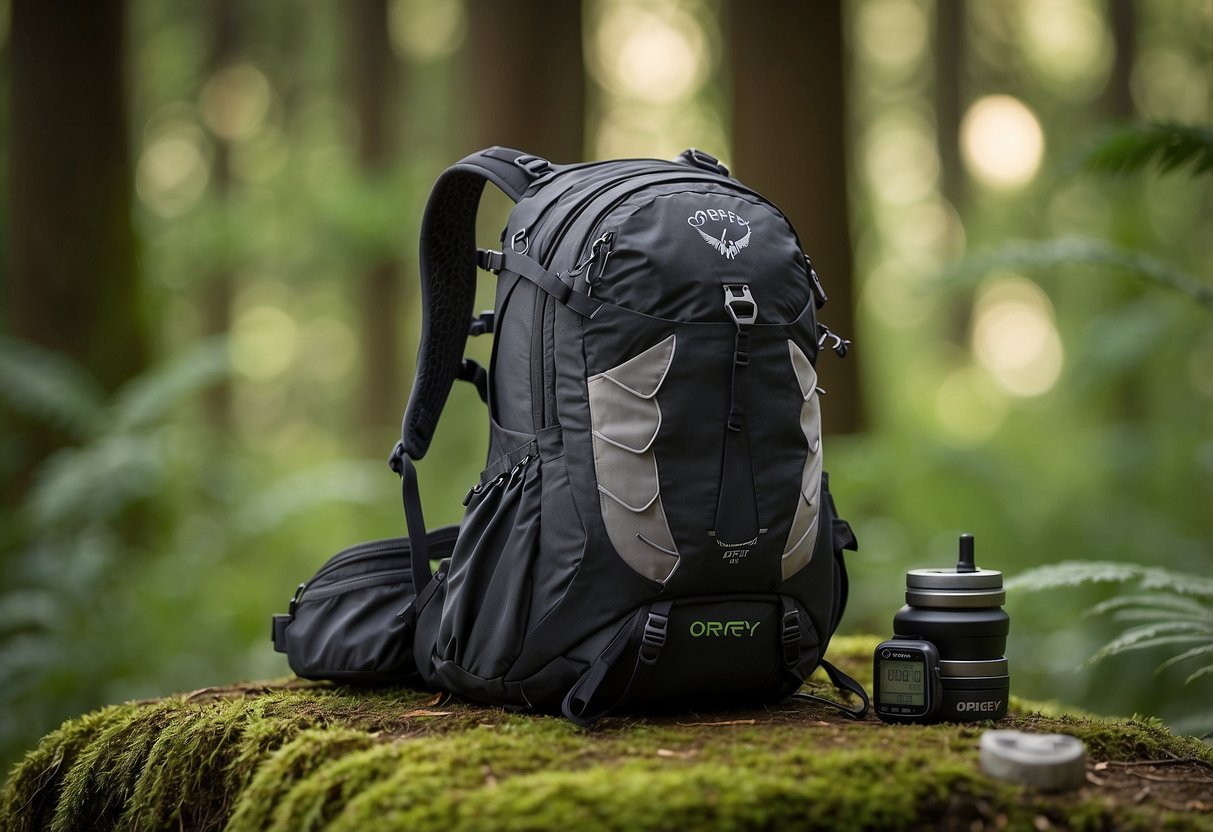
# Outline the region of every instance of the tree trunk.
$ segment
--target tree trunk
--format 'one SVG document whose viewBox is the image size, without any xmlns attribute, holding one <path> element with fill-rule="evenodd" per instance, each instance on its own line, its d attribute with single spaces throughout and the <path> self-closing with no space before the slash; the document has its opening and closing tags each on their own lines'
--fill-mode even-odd
<svg viewBox="0 0 1213 832">
<path fill-rule="evenodd" d="M 935 84 L 936 128 L 941 170 L 941 194 L 959 214 L 963 215 L 966 198 L 966 181 L 960 153 L 960 126 L 964 105 L 965 55 L 965 13 L 964 0 L 936 0 Z"/>
<path fill-rule="evenodd" d="M 11 7 L 11 47 L 9 239 L 10 272 L 7 281 L 6 316 L 10 334 L 64 353 L 85 365 L 107 390 L 114 390 L 148 365 L 149 340 L 142 310 L 132 217 L 132 184 L 124 72 L 125 10 L 124 2 L 68 2 L 61 0 L 13 0 Z M 13 486 L 19 494 L 31 470 L 63 439 L 45 428 L 22 424 L 22 454 Z"/>
<path fill-rule="evenodd" d="M 507 3 L 499 0 L 468 0 L 470 64 L 471 70 L 469 97 L 473 115 L 467 152 L 491 145 L 510 146 L 545 157 L 557 163 L 581 161 L 584 151 L 584 120 L 585 76 L 582 43 L 582 13 L 580 0 L 519 0 Z"/>
<path fill-rule="evenodd" d="M 380 451 L 382 443 L 376 429 L 395 423 L 399 417 L 399 400 L 395 394 L 402 382 L 402 365 L 399 353 L 398 322 L 402 300 L 399 264 L 394 256 L 385 252 L 367 267 L 360 286 L 360 312 L 362 341 L 361 420 L 369 451 Z M 357 0 L 350 5 L 352 27 L 351 52 L 358 130 L 358 159 L 367 180 L 389 172 L 396 156 L 392 124 L 395 60 L 389 39 L 387 0 Z"/>
<path fill-rule="evenodd" d="M 202 303 L 205 330 L 208 335 L 227 334 L 231 328 L 231 310 L 233 295 L 233 272 L 227 257 L 208 276 Z M 231 0 L 212 0 L 211 10 L 213 30 L 210 70 L 212 74 L 221 70 L 232 62 L 237 54 L 238 32 L 236 17 Z M 231 185 L 230 152 L 229 141 L 222 136 L 214 135 L 214 156 L 211 179 L 220 209 L 224 211 Z M 231 385 L 223 378 L 206 391 L 204 402 L 210 423 L 219 426 L 226 426 L 230 420 Z"/>
<path fill-rule="evenodd" d="M 733 102 L 733 162 L 736 174 L 779 206 L 796 227 L 831 298 L 823 312 L 831 328 L 846 338 L 855 332 L 852 258 L 847 199 L 848 131 L 845 86 L 845 54 L 840 0 L 788 4 L 777 0 L 730 0 L 726 6 Z M 841 363 L 827 353 L 819 367 L 823 387 L 829 391 L 822 418 L 827 432 L 842 433 L 860 430 L 863 425 L 857 357 L 854 353 Z"/>
<path fill-rule="evenodd" d="M 132 186 L 124 79 L 124 3 L 119 0 L 103 3 L 38 0 L 13 0 L 11 14 L 10 275 L 7 310 L 12 334 L 61 351 L 84 363 L 107 389 L 114 389 L 147 366 L 148 344 L 139 314 L 135 240 L 131 218 Z"/>
<path fill-rule="evenodd" d="M 1131 89 L 1131 75 L 1136 56 L 1136 11 L 1132 0 L 1110 0 L 1109 5 L 1110 24 L 1115 48 L 1112 71 L 1105 94 L 1106 110 L 1116 121 L 1127 122 L 1136 115 Z"/>
</svg>

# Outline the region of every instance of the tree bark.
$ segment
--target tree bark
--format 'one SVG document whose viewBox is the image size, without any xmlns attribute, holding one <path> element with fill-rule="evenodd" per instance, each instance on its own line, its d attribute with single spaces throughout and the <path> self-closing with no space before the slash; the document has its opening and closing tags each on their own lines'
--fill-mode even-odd
<svg viewBox="0 0 1213 832">
<path fill-rule="evenodd" d="M 777 203 L 796 228 L 831 298 L 823 312 L 832 330 L 849 339 L 855 332 L 852 258 L 847 199 L 848 133 L 845 81 L 845 53 L 840 0 L 794 3 L 777 0 L 729 0 L 726 6 L 733 108 L 733 163 L 736 175 Z M 818 368 L 828 395 L 822 418 L 826 432 L 841 433 L 859 431 L 864 424 L 859 382 L 859 352 L 838 363 L 829 353 Z"/>
<path fill-rule="evenodd" d="M 351 54 L 358 129 L 358 158 L 361 169 L 367 179 L 388 174 L 395 160 L 395 139 L 392 122 L 396 64 L 389 38 L 387 0 L 357 0 L 351 4 Z M 360 310 L 362 341 L 362 373 L 359 417 L 364 427 L 375 429 L 398 421 L 400 403 L 395 393 L 403 382 L 401 359 L 399 353 L 398 322 L 402 301 L 399 263 L 392 254 L 384 252 L 368 266 L 360 285 Z M 381 443 L 377 431 L 369 430 L 364 433 L 369 450 L 379 451 Z"/>
<path fill-rule="evenodd" d="M 1131 76 L 1136 56 L 1136 12 L 1133 0 L 1109 0 L 1109 14 L 1114 46 L 1114 55 L 1112 71 L 1105 93 L 1106 110 L 1115 120 L 1128 123 L 1136 114 L 1131 88 Z"/>
<path fill-rule="evenodd" d="M 964 105 L 965 55 L 965 11 L 964 0 L 936 0 L 935 82 L 936 128 L 941 170 L 940 192 L 956 211 L 962 215 L 966 198 L 966 180 L 960 153 L 960 126 Z"/>
<path fill-rule="evenodd" d="M 13 0 L 11 9 L 10 276 L 6 311 L 12 334 L 63 352 L 85 364 L 105 387 L 112 390 L 147 366 L 149 348 L 140 310 L 135 238 L 131 219 L 132 185 L 124 79 L 125 5 L 121 0 L 99 3 L 44 0 Z"/>
<path fill-rule="evenodd" d="M 149 338 L 142 308 L 135 236 L 132 221 L 132 178 L 128 147 L 127 105 L 124 76 L 125 10 L 124 2 L 69 2 L 65 0 L 12 0 L 10 33 L 9 262 L 5 306 L 9 333 L 63 353 L 83 364 L 107 390 L 113 390 L 148 366 Z M 65 439 L 44 426 L 23 422 L 12 426 L 22 437 L 16 473 L 8 485 L 13 500 L 23 492 L 31 470 Z"/>
<path fill-rule="evenodd" d="M 227 258 L 223 258 L 219 266 L 212 271 L 205 286 L 202 304 L 205 330 L 208 335 L 221 335 L 231 330 L 231 310 L 233 295 L 233 272 Z M 210 68 L 212 74 L 221 70 L 236 58 L 238 43 L 238 26 L 231 0 L 212 0 L 211 10 L 213 33 Z M 225 209 L 231 185 L 230 144 L 224 137 L 216 135 L 214 139 L 214 155 L 211 180 L 220 210 Z M 224 378 L 207 390 L 204 398 L 208 419 L 214 425 L 225 426 L 230 422 L 231 386 Z"/>
<path fill-rule="evenodd" d="M 580 0 L 519 0 L 507 3 L 496 0 L 468 0 L 470 64 L 469 94 L 473 115 L 466 152 L 492 145 L 511 146 L 561 163 L 581 161 L 584 151 L 585 75 L 582 42 L 582 9 Z"/>
</svg>

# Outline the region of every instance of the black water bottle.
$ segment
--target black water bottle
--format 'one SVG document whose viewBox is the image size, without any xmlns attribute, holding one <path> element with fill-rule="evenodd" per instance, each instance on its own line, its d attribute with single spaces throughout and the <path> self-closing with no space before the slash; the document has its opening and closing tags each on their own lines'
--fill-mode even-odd
<svg viewBox="0 0 1213 832">
<path fill-rule="evenodd" d="M 1001 571 L 977 568 L 974 558 L 974 537 L 964 533 L 959 540 L 959 558 L 955 569 L 919 569 L 906 572 L 906 604 L 894 617 L 893 628 L 897 638 L 918 639 L 932 643 L 939 653 L 939 674 L 942 685 L 942 701 L 935 719 L 959 721 L 1001 718 L 1006 715 L 1009 692 L 1009 674 L 1005 651 L 1010 618 L 1002 608 L 1006 595 Z"/>
</svg>

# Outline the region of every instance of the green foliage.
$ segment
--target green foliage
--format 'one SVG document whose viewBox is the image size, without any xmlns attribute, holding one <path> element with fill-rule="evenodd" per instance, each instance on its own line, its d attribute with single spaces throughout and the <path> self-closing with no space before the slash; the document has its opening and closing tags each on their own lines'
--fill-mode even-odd
<svg viewBox="0 0 1213 832">
<path fill-rule="evenodd" d="M 1007 582 L 1008 591 L 1038 591 L 1077 587 L 1093 583 L 1136 583 L 1138 591 L 1106 600 L 1090 608 L 1088 615 L 1109 615 L 1118 623 L 1136 623 L 1105 644 L 1086 661 L 1092 663 L 1130 651 L 1193 645 L 1171 656 L 1157 667 L 1159 671 L 1176 664 L 1213 653 L 1213 580 L 1207 576 L 1127 563 L 1067 561 L 1026 571 Z M 1213 671 L 1213 661 L 1199 667 L 1186 678 L 1185 685 Z"/>
<path fill-rule="evenodd" d="M 1078 156 L 1077 165 L 1090 172 L 1126 175 L 1141 172 L 1154 164 L 1164 174 L 1191 165 L 1190 175 L 1195 175 L 1213 171 L 1213 129 L 1202 126 L 1171 123 L 1156 123 L 1124 126 L 1108 129 L 1101 134 Z"/>
<path fill-rule="evenodd" d="M 104 394 L 99 385 L 85 370 L 65 356 L 12 338 L 0 337 L 0 400 L 14 410 L 62 429 L 78 438 L 90 437 L 104 425 L 103 401 Z"/>
<path fill-rule="evenodd" d="M 1182 294 L 1213 312 L 1213 287 L 1200 282 L 1182 270 L 1145 252 L 1126 249 L 1106 241 L 1087 237 L 1070 236 L 1057 239 L 1038 241 L 1013 241 L 979 252 L 943 273 L 942 280 L 946 283 L 972 283 L 993 272 L 1007 270 L 1023 270 L 1048 273 L 1064 268 L 1077 267 L 1094 271 L 1100 274 L 1121 273 Z"/>
</svg>

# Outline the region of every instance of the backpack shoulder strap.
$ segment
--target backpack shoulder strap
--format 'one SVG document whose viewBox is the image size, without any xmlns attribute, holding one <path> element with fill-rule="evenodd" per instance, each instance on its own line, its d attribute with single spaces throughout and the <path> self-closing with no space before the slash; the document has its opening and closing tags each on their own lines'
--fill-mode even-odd
<svg viewBox="0 0 1213 832">
<path fill-rule="evenodd" d="M 412 544 L 410 558 L 415 598 L 401 614 L 414 617 L 437 590 L 443 576 L 431 574 L 429 550 L 414 461 L 422 458 L 428 449 L 436 424 L 454 383 L 463 370 L 463 353 L 471 324 L 477 276 L 475 225 L 479 202 L 485 182 L 492 182 L 517 203 L 535 181 L 554 169 L 547 160 L 507 148 L 493 147 L 470 155 L 442 173 L 431 191 L 422 220 L 419 255 L 422 305 L 422 331 L 415 378 L 402 425 L 402 433 L 389 458 L 390 468 L 401 476 L 406 521 Z"/>
<path fill-rule="evenodd" d="M 547 160 L 512 149 L 495 147 L 471 154 L 441 173 L 431 192 L 422 219 L 419 254 L 422 308 L 422 331 L 415 378 L 402 425 L 401 441 L 392 453 L 391 465 L 399 473 L 400 456 L 406 455 L 415 460 L 424 457 L 453 383 L 460 375 L 465 344 L 473 311 L 477 276 L 475 225 L 479 202 L 485 182 L 491 182 L 517 203 L 536 180 L 555 168 Z"/>
</svg>

